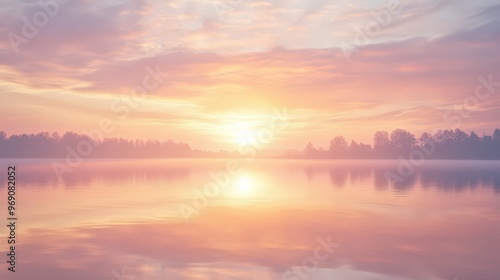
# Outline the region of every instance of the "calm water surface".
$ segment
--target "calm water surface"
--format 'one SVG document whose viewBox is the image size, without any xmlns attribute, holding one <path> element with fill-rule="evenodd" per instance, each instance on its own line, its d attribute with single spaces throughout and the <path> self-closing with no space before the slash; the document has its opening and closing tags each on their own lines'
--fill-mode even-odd
<svg viewBox="0 0 500 280">
<path fill-rule="evenodd" d="M 163 279 L 207 279 L 372 280 L 466 280 L 500 280 L 500 161 L 428 161 L 400 184 L 389 185 L 383 174 L 398 169 L 397 161 L 308 161 L 258 160 L 248 163 L 241 159 L 239 173 L 229 176 L 221 175 L 227 168 L 228 160 L 96 160 L 85 162 L 59 180 L 51 166 L 52 160 L 0 160 L 4 175 L 8 164 L 17 164 L 18 234 L 16 274 L 6 270 L 7 227 L 0 228 L 0 279 L 144 280 Z M 3 224 L 6 220 L 6 177 L 1 176 L 0 217 Z M 213 182 L 228 183 L 218 194 Z"/>
</svg>

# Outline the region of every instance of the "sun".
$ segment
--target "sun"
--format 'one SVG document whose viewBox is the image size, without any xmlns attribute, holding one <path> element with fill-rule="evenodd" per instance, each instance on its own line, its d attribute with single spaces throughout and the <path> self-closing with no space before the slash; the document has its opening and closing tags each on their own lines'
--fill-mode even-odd
<svg viewBox="0 0 500 280">
<path fill-rule="evenodd" d="M 237 185 L 236 184 L 238 194 L 245 196 L 251 193 L 252 187 L 252 183 L 250 177 L 246 176 L 242 176 L 238 178 Z"/>
<path fill-rule="evenodd" d="M 266 128 L 266 124 L 269 122 L 268 115 L 258 113 L 257 111 L 252 113 L 238 113 L 224 114 L 221 118 L 220 123 L 216 125 L 217 132 L 213 131 L 221 136 L 221 141 L 228 144 L 237 145 L 237 147 L 248 145 L 254 145 L 258 142 L 258 138 L 263 128 Z"/>
<path fill-rule="evenodd" d="M 240 130 L 236 131 L 235 136 L 235 140 L 236 144 L 240 145 L 249 145 L 255 143 L 256 139 L 256 136 L 254 131 L 250 130 L 246 129 L 248 130 Z"/>
</svg>

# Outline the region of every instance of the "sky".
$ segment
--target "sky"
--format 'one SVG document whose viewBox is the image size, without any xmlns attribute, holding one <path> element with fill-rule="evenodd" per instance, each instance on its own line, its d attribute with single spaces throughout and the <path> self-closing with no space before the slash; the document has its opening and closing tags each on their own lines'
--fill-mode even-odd
<svg viewBox="0 0 500 280">
<path fill-rule="evenodd" d="M 404 128 L 417 134 L 438 129 L 459 129 L 489 134 L 500 125 L 498 117 L 500 110 L 500 5 L 499 1 L 433 0 L 398 1 L 265 0 L 135 1 L 43 0 L 39 1 L 0 1 L 0 129 L 8 134 L 74 131 L 80 133 L 100 132 L 106 137 L 170 139 L 189 143 L 193 148 L 234 150 L 243 142 L 269 128 L 271 120 L 278 116 L 287 115 L 285 128 L 273 133 L 273 141 L 267 144 L 270 149 L 302 148 L 310 141 L 322 147 L 337 135 L 371 144 L 374 131 Z"/>
</svg>

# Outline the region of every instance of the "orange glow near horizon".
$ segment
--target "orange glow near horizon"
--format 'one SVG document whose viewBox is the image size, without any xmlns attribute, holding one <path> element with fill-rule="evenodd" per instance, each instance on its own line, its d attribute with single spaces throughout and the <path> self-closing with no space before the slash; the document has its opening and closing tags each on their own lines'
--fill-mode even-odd
<svg viewBox="0 0 500 280">
<path fill-rule="evenodd" d="M 440 0 L 320 0 L 107 0 L 26 0 L 0 2 L 0 126 L 0 221 L 0 280 L 98 280 L 237 280 L 389 280 L 500 279 L 500 43 L 500 0 L 462 1 Z"/>
<path fill-rule="evenodd" d="M 445 112 L 464 105 L 466 98 L 473 96 L 480 79 L 497 72 L 497 63 L 488 63 L 497 53 L 498 40 L 489 18 L 464 26 L 462 21 L 435 28 L 441 21 L 441 11 L 422 19 L 418 15 L 422 12 L 411 5 L 401 15 L 416 22 L 401 22 L 387 29 L 347 60 L 341 42 L 351 43 L 356 34 L 351 26 L 363 26 L 373 17 L 366 10 L 386 8 L 387 3 L 380 1 L 354 5 L 326 5 L 315 13 L 309 13 L 312 4 L 304 0 L 294 4 L 274 0 L 264 5 L 241 6 L 231 12 L 230 22 L 221 22 L 211 5 L 205 8 L 207 13 L 193 14 L 180 3 L 143 3 L 142 7 L 126 8 L 128 4 L 115 7 L 124 15 L 120 20 L 111 17 L 102 28 L 89 27 L 88 33 L 78 35 L 56 28 L 59 24 L 50 24 L 36 37 L 0 65 L 2 98 L 0 105 L 1 130 L 9 134 L 73 131 L 83 133 L 96 129 L 104 118 L 112 121 L 116 128 L 105 136 L 114 137 L 183 141 L 196 148 L 214 150 L 231 150 L 244 143 L 266 123 L 264 116 L 285 107 L 294 119 L 283 140 L 269 145 L 268 149 L 281 150 L 303 148 L 308 141 L 324 148 L 330 139 L 338 135 L 371 145 L 374 131 L 404 128 L 419 136 L 421 132 L 452 128 L 449 117 L 456 117 L 459 111 L 447 116 Z M 492 95 L 460 123 L 460 130 L 490 134 L 500 123 L 494 114 L 500 107 L 500 99 Z M 87 3 L 90 10 L 80 11 L 80 5 L 67 5 L 68 16 L 58 20 L 70 21 L 67 26 L 78 26 L 71 20 L 83 14 L 90 17 L 104 7 Z M 131 20 L 138 29 L 109 32 Z M 0 49 L 6 53 L 13 50 L 5 35 L 0 41 Z M 474 7 L 478 13 L 488 7 L 487 1 Z M 414 34 L 414 38 L 401 38 L 401 34 Z M 455 52 L 442 52 L 452 47 Z M 100 44 L 89 47 L 90 41 Z"/>
</svg>

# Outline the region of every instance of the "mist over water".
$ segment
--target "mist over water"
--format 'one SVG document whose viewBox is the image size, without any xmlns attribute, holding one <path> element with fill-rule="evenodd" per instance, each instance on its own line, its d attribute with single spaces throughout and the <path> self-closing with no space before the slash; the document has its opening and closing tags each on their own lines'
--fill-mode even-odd
<svg viewBox="0 0 500 280">
<path fill-rule="evenodd" d="M 259 160 L 242 162 L 238 173 L 229 177 L 227 184 L 217 195 L 203 195 L 208 185 L 226 168 L 228 160 L 88 160 L 59 180 L 52 168 L 50 159 L 0 160 L 2 168 L 15 163 L 18 167 L 18 213 L 19 219 L 18 270 L 12 279 L 224 279 L 301 279 L 300 274 L 286 273 L 296 267 L 313 280 L 345 279 L 350 280 L 397 279 L 403 280 L 464 279 L 487 280 L 499 279 L 498 254 L 500 246 L 500 161 L 427 161 L 403 181 L 393 185 L 387 181 L 385 173 L 398 171 L 400 162 L 389 160 Z M 314 262 L 315 250 L 327 239 L 338 245 L 325 259 Z M 193 207 L 197 204 L 205 204 L 186 219 L 181 206 Z M 6 262 L 1 262 L 0 273 L 2 279 L 8 274 Z M 0 193 L 6 197 L 6 180 L 0 183 Z M 310 270 L 304 269 L 304 263 L 314 266 Z M 1 218 L 5 220 L 6 211 L 0 211 Z"/>
</svg>

